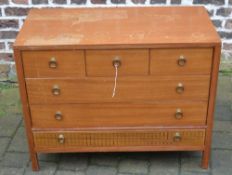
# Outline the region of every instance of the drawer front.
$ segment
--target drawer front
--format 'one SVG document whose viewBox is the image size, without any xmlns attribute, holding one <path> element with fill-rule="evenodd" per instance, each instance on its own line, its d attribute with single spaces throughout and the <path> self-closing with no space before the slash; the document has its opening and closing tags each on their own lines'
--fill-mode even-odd
<svg viewBox="0 0 232 175">
<path fill-rule="evenodd" d="M 133 147 L 133 150 L 136 150 L 136 148 L 143 147 L 145 151 L 147 147 L 161 147 L 164 151 L 166 147 L 170 150 L 175 150 L 179 147 L 184 147 L 194 149 L 203 149 L 205 134 L 205 129 L 180 129 L 170 130 L 164 129 L 166 130 L 135 130 L 137 131 L 129 130 L 105 131 L 76 131 L 38 132 L 33 132 L 34 136 L 35 150 L 40 151 L 46 150 L 47 151 L 71 151 L 76 150 L 81 151 L 85 151 L 89 150 L 94 151 L 101 151 L 101 147 L 105 150 L 112 148 L 121 148 L 125 147 L 129 148 Z M 120 149 L 115 149 L 115 151 L 120 151 Z"/>
<path fill-rule="evenodd" d="M 196 125 L 204 125 L 206 121 L 207 102 L 187 103 L 178 102 L 172 104 L 168 103 L 150 104 L 116 104 L 118 103 L 110 104 L 74 104 L 52 105 L 31 105 L 30 108 L 32 119 L 32 128 L 72 128 L 105 127 L 120 127 L 143 126 L 152 126 L 159 125 L 163 126 Z"/>
<path fill-rule="evenodd" d="M 113 87 L 114 83 L 113 78 L 96 78 L 74 79 L 26 79 L 27 89 L 30 104 L 50 104 L 73 103 L 84 103 L 107 102 L 127 102 L 156 100 L 189 100 L 206 101 L 208 100 L 209 82 L 209 76 L 197 76 L 199 77 L 185 76 L 187 77 L 181 76 L 183 77 L 161 77 L 157 78 L 145 77 L 129 77 L 119 78 L 117 83 L 116 94 L 113 98 L 112 95 Z"/>
<path fill-rule="evenodd" d="M 211 70 L 213 49 L 207 48 L 202 48 L 200 49 L 152 49 L 151 52 L 151 64 L 150 68 L 151 74 L 156 75 L 197 75 L 201 74 L 210 75 Z"/>
<path fill-rule="evenodd" d="M 121 64 L 118 70 L 120 76 L 146 75 L 148 74 L 149 64 L 149 53 L 148 49 L 132 49 L 128 50 L 87 50 L 86 53 L 86 71 L 88 76 L 114 76 L 115 74 L 115 69 L 113 65 L 113 61 L 118 59 L 121 63 Z"/>
<path fill-rule="evenodd" d="M 25 76 L 27 78 L 34 78 L 61 77 L 75 77 L 84 76 L 85 74 L 84 53 L 84 51 L 78 51 L 71 50 L 67 51 L 27 51 L 23 52 L 22 59 L 23 57 L 23 61 Z"/>
</svg>

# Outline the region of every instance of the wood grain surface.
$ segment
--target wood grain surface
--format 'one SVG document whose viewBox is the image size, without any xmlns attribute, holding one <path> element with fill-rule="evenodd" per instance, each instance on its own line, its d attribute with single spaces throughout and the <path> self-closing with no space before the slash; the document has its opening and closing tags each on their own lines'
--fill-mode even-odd
<svg viewBox="0 0 232 175">
<path fill-rule="evenodd" d="M 14 47 L 20 48 L 35 49 L 36 47 L 45 48 L 84 48 L 125 47 L 139 47 L 151 45 L 174 44 L 189 44 L 198 46 L 202 44 L 210 44 L 219 43 L 220 41 L 219 37 L 212 23 L 209 19 L 208 13 L 204 7 L 141 7 L 139 8 L 92 8 L 64 9 L 60 8 L 52 9 L 32 9 L 29 14 L 15 42 Z"/>
<path fill-rule="evenodd" d="M 27 89 L 30 104 L 54 104 L 75 103 L 120 102 L 152 101 L 167 100 L 185 100 L 192 101 L 190 100 L 204 101 L 208 101 L 209 85 L 209 76 L 181 76 L 159 77 L 142 76 L 140 77 L 123 77 L 118 79 L 116 93 L 115 97 L 112 97 L 112 95 L 114 84 L 114 78 L 96 78 L 74 79 L 26 79 Z M 176 88 L 179 83 L 182 83 L 184 87 L 184 92 L 180 94 L 176 92 Z M 51 92 L 54 86 L 58 86 L 60 90 L 60 95 L 55 95 Z"/>
<path fill-rule="evenodd" d="M 51 50 L 53 51 L 26 51 L 22 53 L 23 62 L 24 66 L 25 77 L 28 78 L 37 78 L 56 77 L 76 77 L 85 76 L 84 52 L 84 51 L 73 50 L 69 50 L 63 51 Z M 49 68 L 49 63 L 53 57 L 56 61 L 56 68 Z"/>
<path fill-rule="evenodd" d="M 201 125 L 201 126 L 205 125 L 206 120 L 207 102 L 177 102 L 173 103 L 165 102 L 167 103 L 162 103 L 144 104 L 146 103 L 138 104 L 80 104 L 74 104 L 52 105 L 31 105 L 30 108 L 32 119 L 32 127 L 35 128 L 45 129 L 52 128 L 85 128 L 96 127 L 100 128 L 115 127 L 129 127 L 138 126 L 142 127 L 151 126 L 178 126 L 189 125 L 194 126 Z M 183 117 L 179 119 L 175 117 L 177 109 L 181 109 L 182 114 L 183 112 Z M 61 120 L 57 120 L 55 117 L 56 112 L 60 112 L 62 116 Z"/>
<path fill-rule="evenodd" d="M 21 51 L 16 49 L 14 49 L 14 56 L 16 65 L 17 75 L 19 86 L 19 91 L 21 99 L 23 116 L 24 120 L 25 128 L 27 139 L 28 146 L 30 155 L 30 158 L 32 162 L 31 165 L 33 171 L 38 171 L 39 169 L 39 163 L 38 159 L 37 152 L 35 151 L 33 134 L 31 128 L 31 118 L 29 106 L 28 98 L 27 94 L 25 78 L 23 65 L 22 60 Z"/>
<path fill-rule="evenodd" d="M 149 71 L 149 50 L 147 49 L 130 49 L 112 50 L 108 49 L 110 50 L 87 50 L 86 53 L 86 68 L 87 76 L 114 76 L 115 74 L 115 69 L 112 62 L 115 60 L 119 60 L 121 63 L 120 67 L 118 69 L 118 75 L 121 76 L 128 76 L 133 75 L 131 76 L 142 75 L 148 75 Z"/>
<path fill-rule="evenodd" d="M 202 168 L 208 169 L 207 168 L 209 167 L 211 148 L 212 141 L 212 137 L 214 118 L 214 114 L 216 98 L 217 88 L 218 75 L 220 62 L 221 54 L 221 44 L 220 44 L 216 46 L 215 45 L 214 51 L 212 67 L 212 71 L 210 84 L 209 99 L 208 109 L 207 116 L 207 125 L 206 134 L 205 145 L 205 149 L 202 156 Z"/>
<path fill-rule="evenodd" d="M 152 49 L 151 52 L 151 63 L 150 70 L 151 74 L 158 75 L 210 75 L 211 71 L 212 58 L 213 54 L 213 49 L 211 48 L 176 48 L 174 49 Z M 181 67 L 178 63 L 179 58 L 180 60 L 180 56 L 183 56 L 186 61 L 186 63 L 182 66 Z"/>
</svg>

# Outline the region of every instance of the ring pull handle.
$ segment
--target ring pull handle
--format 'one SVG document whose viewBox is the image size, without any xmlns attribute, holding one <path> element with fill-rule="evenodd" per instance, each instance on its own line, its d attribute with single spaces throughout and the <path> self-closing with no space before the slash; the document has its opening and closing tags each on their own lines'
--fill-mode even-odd
<svg viewBox="0 0 232 175">
<path fill-rule="evenodd" d="M 56 67 L 57 69 L 58 64 L 55 57 L 52 57 L 49 62 L 49 68 L 55 69 Z"/>
<path fill-rule="evenodd" d="M 178 65 L 182 67 L 183 66 L 186 64 L 187 60 L 182 54 L 177 61 Z"/>
<path fill-rule="evenodd" d="M 52 94 L 56 96 L 60 95 L 60 91 L 61 91 L 58 85 L 54 85 L 52 88 Z"/>
<path fill-rule="evenodd" d="M 115 58 L 112 63 L 114 67 L 115 67 L 119 68 L 121 65 L 122 64 L 120 59 L 119 58 Z"/>
<path fill-rule="evenodd" d="M 176 110 L 175 117 L 176 119 L 180 119 L 183 118 L 183 113 L 181 109 L 179 108 L 177 109 Z"/>
<path fill-rule="evenodd" d="M 59 111 L 58 110 L 55 114 L 55 118 L 58 122 L 59 121 L 63 119 L 62 113 Z"/>
<path fill-rule="evenodd" d="M 112 94 L 112 98 L 115 96 L 116 92 L 117 83 L 118 73 L 118 68 L 122 65 L 121 60 L 117 57 L 113 60 L 112 64 L 115 69 L 115 75 L 114 82 L 114 86 Z"/>
<path fill-rule="evenodd" d="M 63 144 L 64 144 L 65 140 L 65 138 L 63 134 L 59 134 L 57 139 L 58 141 L 58 143 Z"/>
<path fill-rule="evenodd" d="M 182 83 L 178 83 L 177 88 L 176 86 L 176 91 L 178 94 L 182 94 L 184 91 L 184 85 Z"/>
<path fill-rule="evenodd" d="M 173 137 L 173 141 L 176 142 L 180 142 L 182 138 L 180 133 L 178 132 L 176 132 Z"/>
</svg>

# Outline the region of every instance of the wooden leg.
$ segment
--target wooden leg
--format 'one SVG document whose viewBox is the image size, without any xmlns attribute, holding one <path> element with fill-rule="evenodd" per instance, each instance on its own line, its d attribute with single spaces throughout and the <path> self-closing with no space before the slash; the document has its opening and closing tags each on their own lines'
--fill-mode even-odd
<svg viewBox="0 0 232 175">
<path fill-rule="evenodd" d="M 31 157 L 32 165 L 32 170 L 35 171 L 39 171 L 39 164 L 37 154 L 36 152 L 30 154 L 32 155 L 29 157 Z"/>
<path fill-rule="evenodd" d="M 26 84 L 24 76 L 23 65 L 21 55 L 21 51 L 17 49 L 14 49 L 14 53 L 15 61 L 17 69 L 17 73 L 18 77 L 20 94 L 21 98 L 23 113 L 25 126 L 25 130 L 26 132 L 29 149 L 31 161 L 32 161 L 32 170 L 34 171 L 38 171 L 39 169 L 39 165 L 38 161 L 37 154 L 34 150 L 34 144 L 33 139 L 34 141 L 33 134 L 31 128 L 32 128 L 31 123 L 31 119 L 29 106 L 28 97 L 26 89 Z"/>
<path fill-rule="evenodd" d="M 204 169 L 208 169 L 209 165 L 210 155 L 210 149 L 205 149 L 207 150 L 203 151 L 202 156 L 202 162 L 201 167 Z"/>
</svg>

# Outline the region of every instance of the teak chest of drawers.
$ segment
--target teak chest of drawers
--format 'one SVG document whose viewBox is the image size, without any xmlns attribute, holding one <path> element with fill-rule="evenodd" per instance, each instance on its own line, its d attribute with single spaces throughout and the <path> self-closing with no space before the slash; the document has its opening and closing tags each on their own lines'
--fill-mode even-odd
<svg viewBox="0 0 232 175">
<path fill-rule="evenodd" d="M 35 9 L 31 10 L 14 44 L 14 50 L 24 114 L 25 125 L 28 139 L 33 170 L 39 170 L 37 153 L 76 152 L 156 151 L 202 151 L 202 167 L 207 169 L 209 160 L 215 98 L 219 63 L 220 59 L 220 40 L 210 20 L 206 11 L 203 7 L 146 7 L 142 8 L 112 8 L 90 9 Z"/>
</svg>

